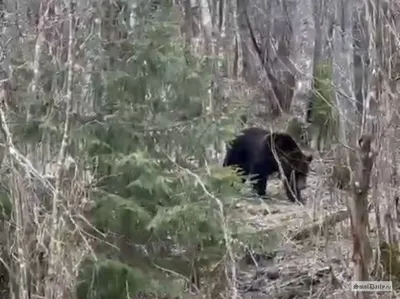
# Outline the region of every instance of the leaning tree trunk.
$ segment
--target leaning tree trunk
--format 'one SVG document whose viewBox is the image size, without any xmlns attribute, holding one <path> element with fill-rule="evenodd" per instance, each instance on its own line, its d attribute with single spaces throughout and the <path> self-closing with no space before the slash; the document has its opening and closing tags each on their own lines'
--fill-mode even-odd
<svg viewBox="0 0 400 299">
<path fill-rule="evenodd" d="M 259 90 L 259 102 L 263 102 L 265 110 L 262 116 L 275 118 L 279 116 L 284 112 L 289 112 L 293 96 L 293 92 L 295 85 L 295 75 L 296 71 L 291 62 L 290 56 L 292 44 L 292 31 L 286 1 L 279 5 L 275 3 L 261 1 L 251 2 L 237 0 L 238 20 L 241 42 L 243 53 L 243 76 L 248 84 L 252 85 Z"/>
</svg>

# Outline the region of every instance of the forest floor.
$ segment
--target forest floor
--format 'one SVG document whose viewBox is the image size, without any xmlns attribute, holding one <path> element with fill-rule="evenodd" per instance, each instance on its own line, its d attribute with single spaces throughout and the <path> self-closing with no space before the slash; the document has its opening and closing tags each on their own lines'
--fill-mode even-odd
<svg viewBox="0 0 400 299">
<path fill-rule="evenodd" d="M 352 249 L 352 243 L 349 218 L 335 223 L 330 223 L 316 233 L 310 234 L 305 234 L 308 230 L 304 230 L 312 223 L 319 222 L 333 214 L 347 214 L 345 205 L 346 191 L 338 191 L 330 192 L 323 179 L 321 171 L 315 171 L 322 168 L 316 161 L 308 181 L 308 188 L 302 192 L 307 200 L 305 206 L 289 202 L 282 197 L 282 188 L 279 181 L 270 183 L 267 190 L 272 199 L 261 202 L 252 202 L 245 201 L 238 206 L 239 215 L 247 224 L 263 234 L 266 240 L 266 247 L 260 250 L 254 250 L 256 263 L 243 260 L 239 263 L 239 270 L 237 276 L 240 294 L 243 299 L 258 299 L 264 298 L 279 299 L 312 298 L 341 299 L 352 298 L 351 286 L 353 265 L 351 261 Z M 370 225 L 372 229 L 369 234 L 372 246 L 376 249 L 375 216 L 370 214 Z M 396 298 L 395 294 L 387 292 L 372 292 L 370 298 Z M 273 234 L 280 235 L 274 239 Z M 265 255 L 266 251 L 272 253 Z"/>
</svg>

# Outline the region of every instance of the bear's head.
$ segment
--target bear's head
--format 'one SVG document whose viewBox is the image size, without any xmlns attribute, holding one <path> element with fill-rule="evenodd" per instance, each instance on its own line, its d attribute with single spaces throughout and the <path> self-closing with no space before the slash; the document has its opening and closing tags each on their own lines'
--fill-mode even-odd
<svg viewBox="0 0 400 299">
<path fill-rule="evenodd" d="M 268 141 L 270 148 L 275 150 L 280 161 L 283 162 L 283 166 L 284 170 L 287 175 L 295 176 L 295 182 L 300 191 L 305 188 L 308 174 L 313 157 L 311 154 L 307 154 L 302 151 L 294 139 L 288 134 L 284 133 L 274 132 L 269 137 Z"/>
</svg>

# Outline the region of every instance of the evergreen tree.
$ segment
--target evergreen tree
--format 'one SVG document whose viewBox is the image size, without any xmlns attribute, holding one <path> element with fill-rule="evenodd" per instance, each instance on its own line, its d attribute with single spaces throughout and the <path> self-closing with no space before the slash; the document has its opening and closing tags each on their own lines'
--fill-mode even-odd
<svg viewBox="0 0 400 299">
<path fill-rule="evenodd" d="M 138 292 L 175 293 L 177 275 L 170 275 L 175 272 L 187 277 L 194 273 L 194 268 L 208 269 L 211 264 L 222 259 L 228 245 L 231 231 L 235 226 L 225 224 L 227 212 L 236 199 L 240 197 L 240 185 L 232 172 L 220 166 L 221 161 L 213 160 L 209 152 L 215 150 L 215 144 L 222 144 L 232 136 L 240 121 L 237 114 L 223 114 L 218 101 L 218 95 L 214 95 L 215 106 L 211 114 L 207 109 L 212 75 L 209 67 L 212 57 L 200 58 L 189 54 L 179 33 L 179 27 L 167 3 L 150 14 L 145 6 L 138 6 L 136 13 L 136 23 L 134 27 L 125 31 L 123 42 L 103 45 L 103 50 L 109 58 L 103 70 L 91 78 L 103 78 L 101 84 L 93 82 L 97 99 L 97 114 L 103 116 L 81 127 L 73 134 L 75 143 L 83 143 L 84 155 L 92 168 L 97 183 L 90 194 L 96 203 L 90 218 L 96 228 L 110 236 L 118 249 L 103 244 L 96 249 L 103 254 L 96 260 L 88 260 L 83 267 L 78 288 L 78 298 L 108 298 L 121 299 Z"/>
</svg>

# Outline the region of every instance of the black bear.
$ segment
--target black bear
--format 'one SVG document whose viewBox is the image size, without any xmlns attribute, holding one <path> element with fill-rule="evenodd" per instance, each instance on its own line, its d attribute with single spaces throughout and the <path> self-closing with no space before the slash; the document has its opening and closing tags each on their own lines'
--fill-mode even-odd
<svg viewBox="0 0 400 299">
<path fill-rule="evenodd" d="M 230 142 L 227 148 L 227 152 L 223 164 L 224 167 L 233 166 L 239 168 L 243 176 L 254 175 L 253 187 L 255 192 L 260 196 L 265 196 L 268 177 L 277 172 L 279 173 L 279 165 L 274 155 L 274 151 L 279 161 L 280 161 L 283 172 L 287 179 L 284 184 L 286 193 L 289 200 L 295 202 L 297 196 L 298 201 L 303 202 L 300 191 L 306 187 L 306 180 L 309 170 L 309 166 L 313 158 L 312 155 L 305 155 L 291 136 L 285 133 L 273 132 L 257 127 L 252 127 L 243 130 L 240 135 Z"/>
</svg>

